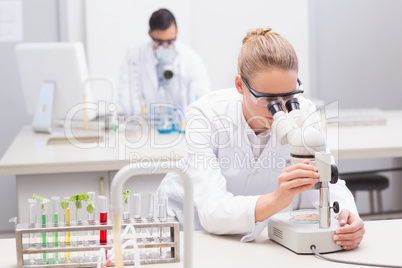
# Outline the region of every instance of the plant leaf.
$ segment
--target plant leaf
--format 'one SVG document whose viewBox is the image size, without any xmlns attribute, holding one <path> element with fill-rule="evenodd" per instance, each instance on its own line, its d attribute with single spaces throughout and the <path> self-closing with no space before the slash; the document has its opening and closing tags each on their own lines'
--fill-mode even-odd
<svg viewBox="0 0 402 268">
<path fill-rule="evenodd" d="M 82 201 L 80 200 L 76 200 L 78 201 L 75 201 L 76 208 L 78 209 L 82 208 Z"/>
<path fill-rule="evenodd" d="M 74 195 L 70 197 L 69 200 L 70 201 L 74 201 L 78 200 L 79 195 Z"/>
<path fill-rule="evenodd" d="M 45 208 L 45 206 L 44 205 L 50 202 L 50 200 L 40 195 L 36 195 L 35 192 L 32 197 L 33 200 L 38 199 L 36 200 L 40 200 L 41 204 L 41 209 L 44 210 Z"/>
<path fill-rule="evenodd" d="M 92 214 L 94 210 L 95 206 L 94 207 L 94 202 L 93 201 L 89 201 L 88 203 L 87 210 L 90 214 Z"/>
<path fill-rule="evenodd" d="M 123 197 L 123 202 L 126 204 L 128 204 L 128 197 L 130 193 L 130 190 L 127 190 L 122 193 L 124 198 Z"/>
</svg>

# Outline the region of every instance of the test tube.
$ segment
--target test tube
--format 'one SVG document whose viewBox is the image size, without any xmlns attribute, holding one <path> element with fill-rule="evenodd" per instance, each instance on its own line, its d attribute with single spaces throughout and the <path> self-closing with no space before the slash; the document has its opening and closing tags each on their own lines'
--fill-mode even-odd
<svg viewBox="0 0 402 268">
<path fill-rule="evenodd" d="M 130 196 L 128 191 L 128 194 L 123 194 L 122 198 L 123 206 L 123 223 L 130 223 Z"/>
<path fill-rule="evenodd" d="M 84 207 L 83 200 L 75 200 L 73 203 L 75 204 L 74 209 L 75 207 L 75 224 L 78 226 L 84 225 L 84 221 L 87 217 L 86 213 L 86 209 Z M 82 231 L 76 231 L 75 234 L 76 247 L 80 247 L 84 245 L 84 238 L 86 234 L 86 232 Z M 73 255 L 77 256 L 77 261 L 80 263 L 84 261 L 84 254 L 82 251 L 78 251 Z"/>
<path fill-rule="evenodd" d="M 34 228 L 36 227 L 37 219 L 37 210 L 38 200 L 36 199 L 30 198 L 28 199 L 29 207 L 29 228 Z M 29 241 L 30 247 L 36 248 L 36 233 L 30 233 L 29 236 Z M 35 258 L 36 254 L 30 254 L 30 259 L 29 261 L 31 265 L 37 264 L 36 263 Z"/>
<path fill-rule="evenodd" d="M 167 216 L 168 198 L 166 193 L 163 189 L 158 192 L 158 215 L 159 221 L 164 222 L 168 221 L 167 220 Z M 167 241 L 166 236 L 167 238 L 168 227 L 162 227 L 160 228 L 159 241 L 161 243 L 163 243 Z M 165 245 L 164 247 L 160 247 L 160 257 L 165 258 L 167 254 L 168 249 Z"/>
<path fill-rule="evenodd" d="M 72 225 L 80 226 L 84 224 L 84 220 L 85 220 L 87 216 L 85 212 L 83 201 L 81 198 L 77 198 L 77 195 L 74 195 L 72 199 L 70 196 L 70 206 L 73 211 L 73 220 L 74 220 Z M 79 247 L 83 246 L 84 242 L 83 244 L 84 237 L 87 233 L 84 231 L 74 231 L 71 233 L 70 231 L 70 242 L 75 241 L 75 246 Z M 77 261 L 80 263 L 84 261 L 84 255 L 82 251 L 78 251 L 73 253 L 73 256 L 76 257 Z M 74 245 L 74 243 L 71 243 L 71 245 Z"/>
<path fill-rule="evenodd" d="M 41 227 L 46 229 L 47 225 L 48 205 L 48 204 L 45 200 L 41 200 L 40 204 L 41 208 Z M 41 234 L 42 238 L 42 248 L 47 248 L 47 233 L 45 232 Z M 42 264 L 48 264 L 47 253 L 43 253 L 42 258 Z M 47 201 L 49 201 L 48 199 Z"/>
<path fill-rule="evenodd" d="M 146 218 L 148 222 L 152 222 L 154 219 L 154 201 L 155 197 L 154 193 L 150 192 L 148 193 L 147 194 L 147 203 Z"/>
<path fill-rule="evenodd" d="M 107 197 L 103 196 L 98 196 L 98 201 L 100 220 L 100 225 L 107 225 Z M 100 235 L 99 239 L 100 245 L 107 245 L 107 230 L 100 230 Z M 106 250 L 106 254 L 107 256 L 107 252 Z"/>
<path fill-rule="evenodd" d="M 37 216 L 36 212 L 37 208 L 37 200 L 35 199 L 30 198 L 29 200 L 28 198 L 29 208 L 29 227 L 31 228 L 35 228 L 36 226 Z M 35 238 L 35 233 L 30 233 L 30 245 L 31 247 L 35 247 L 36 243 Z"/>
<path fill-rule="evenodd" d="M 137 193 L 133 193 L 135 194 L 132 194 L 131 203 L 133 205 L 131 205 L 133 217 L 136 222 L 140 222 L 141 220 L 141 194 Z"/>
<path fill-rule="evenodd" d="M 64 200 L 62 207 L 63 207 L 64 211 L 64 223 L 66 227 L 69 227 L 71 223 L 70 220 L 70 210 L 69 203 L 70 205 L 69 197 L 65 197 Z M 70 232 L 67 231 L 65 235 L 65 239 L 66 247 L 70 247 L 71 246 L 70 237 Z M 65 255 L 65 263 L 71 263 L 71 259 L 70 252 L 66 252 Z"/>
<path fill-rule="evenodd" d="M 52 210 L 53 218 L 52 216 L 53 222 L 53 227 L 58 227 L 59 225 L 59 207 L 60 199 L 58 196 L 54 196 L 51 198 L 52 204 Z M 55 248 L 58 248 L 59 246 L 59 234 L 58 232 L 54 232 L 53 235 L 53 244 Z M 59 263 L 59 253 L 57 252 L 54 253 L 53 263 L 55 264 Z"/>
<path fill-rule="evenodd" d="M 87 192 L 88 198 L 89 196 L 88 204 L 91 204 L 93 208 L 93 209 L 92 213 L 88 211 L 88 224 L 91 225 L 95 225 L 96 223 L 95 203 L 95 192 L 90 191 L 92 192 Z M 95 245 L 96 243 L 95 231 L 93 230 L 89 230 L 88 233 L 88 238 L 87 240 L 89 245 Z M 89 257 L 90 261 L 93 261 L 96 256 L 94 251 L 89 251 Z"/>
<path fill-rule="evenodd" d="M 154 206 L 155 194 L 151 192 L 148 192 L 146 195 L 147 204 L 146 211 L 146 220 L 149 222 L 153 222 L 154 220 Z M 152 227 L 150 228 L 146 228 L 146 237 L 144 241 L 144 239 L 142 240 L 146 243 L 151 243 L 154 241 L 153 236 L 153 229 Z M 146 255 L 150 255 L 151 253 L 151 249 L 146 247 L 145 252 Z"/>
<path fill-rule="evenodd" d="M 131 199 L 131 205 L 132 215 L 134 219 L 134 224 L 136 223 L 140 223 L 141 221 L 141 194 L 137 193 L 133 193 Z M 141 234 L 142 233 L 142 229 L 140 228 L 135 228 L 137 234 Z M 141 236 L 138 237 L 141 238 Z"/>
<path fill-rule="evenodd" d="M 88 224 L 91 225 L 95 225 L 96 221 L 95 216 L 95 211 L 91 212 L 93 213 L 88 213 Z M 95 192 L 87 192 L 87 194 L 89 198 L 88 202 L 91 203 L 95 210 Z"/>
</svg>

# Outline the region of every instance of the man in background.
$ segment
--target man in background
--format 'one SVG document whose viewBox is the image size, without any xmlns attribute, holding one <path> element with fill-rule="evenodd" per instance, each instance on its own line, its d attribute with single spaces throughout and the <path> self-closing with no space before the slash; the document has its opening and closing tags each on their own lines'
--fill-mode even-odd
<svg viewBox="0 0 402 268">
<path fill-rule="evenodd" d="M 152 39 L 137 47 L 133 47 L 128 50 L 127 54 L 122 66 L 119 87 L 119 101 L 125 114 L 129 115 L 140 114 L 144 115 L 150 113 L 150 105 L 156 103 L 165 103 L 174 104 L 178 109 L 182 110 L 190 103 L 194 101 L 211 90 L 207 71 L 201 58 L 187 46 L 177 41 L 177 37 L 178 29 L 174 15 L 168 9 L 159 9 L 153 13 L 149 21 L 149 35 Z"/>
</svg>

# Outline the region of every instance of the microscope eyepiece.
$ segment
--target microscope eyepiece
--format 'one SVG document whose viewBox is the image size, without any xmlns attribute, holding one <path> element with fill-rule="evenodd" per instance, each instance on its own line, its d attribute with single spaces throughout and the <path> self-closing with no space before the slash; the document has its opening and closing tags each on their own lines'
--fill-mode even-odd
<svg viewBox="0 0 402 268">
<path fill-rule="evenodd" d="M 267 107 L 272 116 L 274 116 L 277 112 L 282 111 L 283 111 L 283 109 L 280 101 L 276 100 L 277 101 L 273 101 L 268 104 Z"/>
<path fill-rule="evenodd" d="M 288 112 L 290 112 L 295 109 L 300 109 L 300 105 L 297 98 L 291 98 L 293 99 L 289 99 L 286 103 L 285 106 Z"/>
</svg>

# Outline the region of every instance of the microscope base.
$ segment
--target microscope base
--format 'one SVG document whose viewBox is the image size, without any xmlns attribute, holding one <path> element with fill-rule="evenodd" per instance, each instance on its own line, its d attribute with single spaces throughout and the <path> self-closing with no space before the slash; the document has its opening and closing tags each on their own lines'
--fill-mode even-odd
<svg viewBox="0 0 402 268">
<path fill-rule="evenodd" d="M 319 223 L 297 223 L 290 221 L 289 211 L 284 213 L 280 213 L 272 216 L 268 224 L 268 235 L 270 239 L 276 242 L 298 254 L 313 254 L 313 253 L 310 247 L 314 244 L 318 252 L 323 253 L 328 253 L 342 250 L 342 247 L 336 245 L 332 237 L 334 236 L 335 230 L 339 228 L 339 224 L 338 220 L 332 218 L 330 228 L 325 229 L 319 228 Z"/>
</svg>

